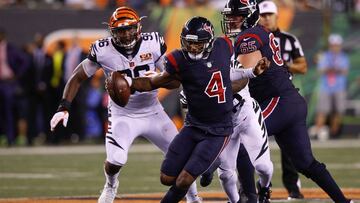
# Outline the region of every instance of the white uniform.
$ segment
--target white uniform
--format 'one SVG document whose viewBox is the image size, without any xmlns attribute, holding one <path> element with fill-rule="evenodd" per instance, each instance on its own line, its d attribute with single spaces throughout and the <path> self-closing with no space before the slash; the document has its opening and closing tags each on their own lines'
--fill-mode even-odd
<svg viewBox="0 0 360 203">
<path fill-rule="evenodd" d="M 136 137 L 143 136 L 153 143 L 165 153 L 170 143 L 178 132 L 175 126 L 163 109 L 157 97 L 157 90 L 149 92 L 136 92 L 130 96 L 129 102 L 125 107 L 121 107 L 115 104 L 109 96 L 108 113 L 109 120 L 108 131 L 106 134 L 106 145 L 107 161 L 113 164 L 123 166 L 126 162 L 129 148 Z M 111 40 L 111 37 L 99 40 L 93 43 L 88 58 L 92 61 L 98 63 L 103 70 L 106 76 L 109 76 L 112 71 L 119 71 L 125 73 L 130 77 L 135 77 L 144 76 L 145 71 L 154 71 L 158 68 L 163 66 L 163 55 L 166 50 L 166 46 L 162 37 L 156 32 L 150 33 L 141 33 L 142 40 L 139 46 L 135 46 L 134 54 L 128 57 L 120 52 Z M 96 68 L 90 67 L 83 67 L 88 77 L 95 73 Z"/>
<path fill-rule="evenodd" d="M 236 166 L 237 162 L 237 156 L 239 151 L 240 143 L 243 144 L 257 173 L 260 177 L 260 183 L 266 184 L 267 187 L 271 180 L 273 172 L 273 164 L 270 158 L 270 153 L 267 133 L 265 124 L 259 104 L 250 96 L 248 85 L 237 93 L 240 97 L 234 96 L 234 106 L 237 110 L 233 117 L 234 132 L 231 136 L 231 140 L 225 149 L 224 149 L 219 158 L 221 163 L 218 169 L 218 175 L 223 188 L 227 194 L 231 202 L 237 202 L 239 198 L 238 190 L 236 186 L 237 180 Z M 241 99 L 243 99 L 243 105 L 238 105 Z"/>
</svg>

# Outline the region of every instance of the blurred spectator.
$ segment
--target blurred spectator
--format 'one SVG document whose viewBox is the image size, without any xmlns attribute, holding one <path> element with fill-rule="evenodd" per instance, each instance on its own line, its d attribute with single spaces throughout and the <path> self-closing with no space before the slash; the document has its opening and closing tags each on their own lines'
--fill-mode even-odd
<svg viewBox="0 0 360 203">
<path fill-rule="evenodd" d="M 355 10 L 356 12 L 360 12 L 360 0 L 355 0 Z"/>
<path fill-rule="evenodd" d="M 79 45 L 78 40 L 80 40 L 76 37 L 75 36 L 72 40 L 71 47 L 67 50 L 66 55 L 66 57 L 64 63 L 64 81 L 68 81 L 74 70 L 81 61 L 86 57 L 85 53 L 83 53 L 82 49 Z"/>
<path fill-rule="evenodd" d="M 107 112 L 106 110 L 106 106 L 103 106 L 103 90 L 102 86 L 103 82 L 103 76 L 102 72 L 97 72 L 91 79 L 86 92 L 86 98 L 85 102 L 86 106 L 85 117 L 85 138 L 92 140 L 99 140 L 103 138 L 104 131 L 104 127 L 103 114 Z"/>
<path fill-rule="evenodd" d="M 349 60 L 347 54 L 342 51 L 342 47 L 343 39 L 340 35 L 336 34 L 331 34 L 328 39 L 329 48 L 321 57 L 318 66 L 318 70 L 320 74 L 320 86 L 317 109 L 317 114 L 316 119 L 315 128 L 313 133 L 318 134 L 321 132 L 324 133 L 327 127 L 325 126 L 328 114 L 331 114 L 330 119 L 330 138 L 337 138 L 340 133 L 341 117 L 345 110 L 347 88 L 346 87 L 348 70 L 349 68 Z M 326 134 L 324 134 L 324 139 L 326 138 Z"/>
<path fill-rule="evenodd" d="M 49 86 L 50 80 L 45 73 L 51 71 L 52 65 L 51 56 L 45 53 L 43 46 L 44 36 L 38 32 L 34 37 L 34 42 L 28 46 L 27 52 L 31 62 L 31 66 L 27 73 L 29 82 L 28 85 L 28 89 L 27 93 L 29 101 L 29 107 L 28 122 L 29 126 L 28 133 L 28 145 L 33 145 L 33 138 L 40 136 L 40 138 L 44 138 L 46 134 L 50 134 L 49 121 L 51 114 L 49 104 L 49 100 L 46 96 L 47 89 Z"/>
<path fill-rule="evenodd" d="M 66 55 L 65 48 L 65 43 L 64 41 L 61 41 L 57 42 L 55 50 L 52 56 L 52 65 L 51 69 L 47 71 L 46 76 L 48 78 L 50 78 L 50 83 L 46 93 L 49 103 L 50 106 L 49 111 L 52 112 L 56 112 L 57 107 L 58 105 L 58 101 L 61 99 L 63 90 L 65 85 L 64 78 L 64 69 L 65 53 Z M 47 135 L 47 142 L 49 142 L 53 144 L 58 144 L 66 135 L 66 129 L 62 129 L 58 131 L 57 130 L 58 134 L 53 136 Z"/>
<path fill-rule="evenodd" d="M 3 130 L 7 137 L 7 144 L 10 146 L 14 144 L 16 132 L 15 129 L 15 125 L 16 121 L 14 117 L 15 113 L 14 111 L 17 106 L 16 95 L 17 91 L 19 87 L 19 83 L 18 79 L 21 78 L 29 65 L 25 54 L 12 45 L 6 41 L 6 35 L 4 30 L 0 27 L 0 119 L 0 124 Z"/>
<path fill-rule="evenodd" d="M 72 103 L 72 107 L 71 112 L 72 116 L 69 120 L 69 127 L 71 128 L 71 132 L 73 132 L 72 137 L 72 141 L 79 141 L 83 139 L 85 134 L 84 133 L 84 112 L 86 109 L 86 105 L 84 105 L 85 100 L 85 88 L 80 86 L 79 90 L 78 95 Z M 82 60 L 86 58 L 86 53 L 84 53 L 82 49 L 79 45 L 79 40 L 77 37 L 73 37 L 70 48 L 67 51 L 65 55 L 64 62 L 64 76 L 63 81 L 66 83 L 70 78 L 77 65 L 81 63 Z"/>
<path fill-rule="evenodd" d="M 65 0 L 65 6 L 75 9 L 94 9 L 96 6 L 96 2 L 93 0 Z"/>
</svg>

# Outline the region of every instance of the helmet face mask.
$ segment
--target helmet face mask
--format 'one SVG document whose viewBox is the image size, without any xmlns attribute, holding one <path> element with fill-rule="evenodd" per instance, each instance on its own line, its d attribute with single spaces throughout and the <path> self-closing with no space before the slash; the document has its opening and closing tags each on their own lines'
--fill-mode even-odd
<svg viewBox="0 0 360 203">
<path fill-rule="evenodd" d="M 223 16 L 222 27 L 223 33 L 227 35 L 229 37 L 236 37 L 241 31 L 241 27 L 244 22 L 245 17 L 243 16 L 229 15 L 225 15 Z"/>
<path fill-rule="evenodd" d="M 140 29 L 140 25 L 138 24 L 134 24 L 136 25 L 124 26 L 110 29 L 111 36 L 113 37 L 115 44 L 126 49 L 130 49 L 134 47 L 139 38 Z"/>
<path fill-rule="evenodd" d="M 182 50 L 193 60 L 198 60 L 207 57 L 211 51 L 213 46 L 214 38 L 214 30 L 213 26 L 210 21 L 205 18 L 201 17 L 194 17 L 187 21 L 187 22 L 184 26 L 180 37 Z"/>
<path fill-rule="evenodd" d="M 210 46 L 209 42 L 207 41 L 199 41 L 187 40 L 186 38 L 182 38 L 181 41 L 182 49 L 186 52 L 187 52 L 189 56 L 191 59 L 196 60 L 203 58 L 205 50 Z"/>
<path fill-rule="evenodd" d="M 227 4 L 221 13 L 223 15 L 223 19 L 221 23 L 223 33 L 229 37 L 235 37 L 242 31 L 249 28 L 254 27 L 257 23 L 259 19 L 259 11 L 258 6 L 255 0 L 228 0 Z"/>
</svg>

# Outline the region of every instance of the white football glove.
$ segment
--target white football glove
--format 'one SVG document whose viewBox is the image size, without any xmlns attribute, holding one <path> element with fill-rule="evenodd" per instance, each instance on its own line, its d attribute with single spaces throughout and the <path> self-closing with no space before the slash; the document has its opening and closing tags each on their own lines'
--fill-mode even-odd
<svg viewBox="0 0 360 203">
<path fill-rule="evenodd" d="M 65 128 L 67 125 L 68 120 L 69 116 L 69 115 L 68 111 L 61 111 L 56 113 L 55 113 L 50 122 L 51 130 L 52 131 L 54 131 L 55 128 L 62 119 L 62 123 Z"/>
</svg>

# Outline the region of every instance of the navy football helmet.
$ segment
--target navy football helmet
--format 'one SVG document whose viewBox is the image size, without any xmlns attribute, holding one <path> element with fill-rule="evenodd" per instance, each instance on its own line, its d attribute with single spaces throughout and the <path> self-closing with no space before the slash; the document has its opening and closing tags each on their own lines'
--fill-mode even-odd
<svg viewBox="0 0 360 203">
<path fill-rule="evenodd" d="M 200 17 L 196 16 L 187 21 L 183 27 L 180 39 L 181 41 L 181 46 L 183 51 L 188 54 L 189 57 L 194 60 L 198 60 L 202 58 L 206 58 L 212 50 L 214 41 L 214 28 L 210 21 L 204 17 Z"/>
<path fill-rule="evenodd" d="M 227 4 L 221 13 L 223 15 L 223 19 L 221 23 L 223 33 L 229 37 L 235 37 L 242 31 L 249 28 L 253 27 L 258 24 L 259 18 L 259 12 L 258 5 L 256 0 L 228 0 Z"/>
</svg>

